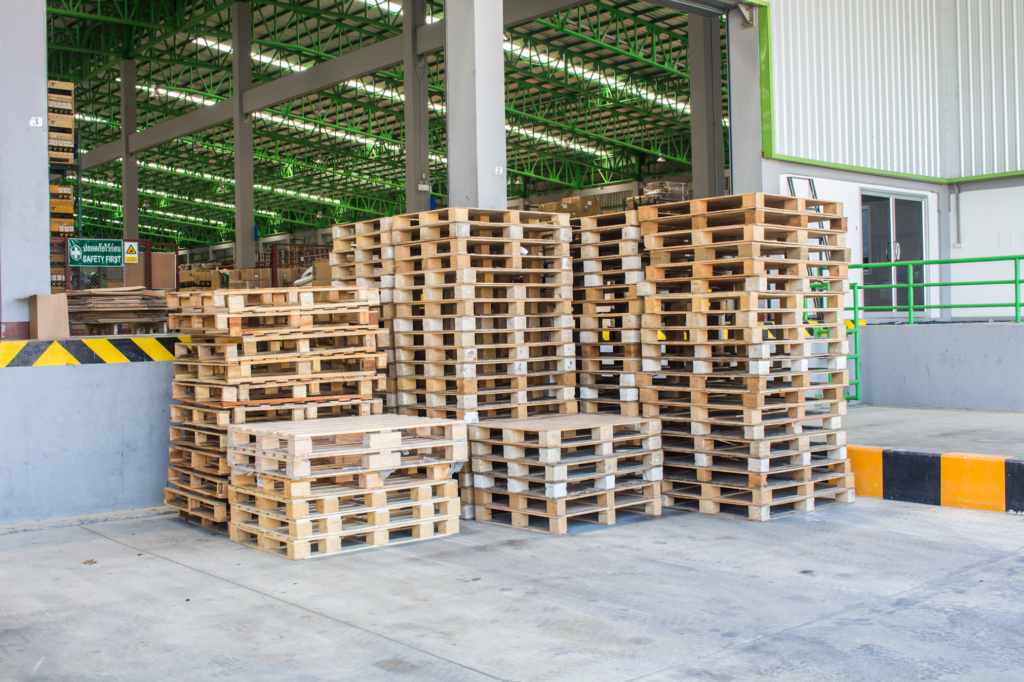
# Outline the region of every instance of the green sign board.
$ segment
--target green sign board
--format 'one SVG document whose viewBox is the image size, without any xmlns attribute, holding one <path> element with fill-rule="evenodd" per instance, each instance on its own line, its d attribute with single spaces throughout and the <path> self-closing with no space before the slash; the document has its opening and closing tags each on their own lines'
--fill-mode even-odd
<svg viewBox="0 0 1024 682">
<path fill-rule="evenodd" d="M 68 240 L 68 264 L 72 267 L 78 266 L 109 267 L 123 267 L 124 263 L 123 244 L 122 240 L 110 239 L 77 239 L 73 238 Z"/>
</svg>

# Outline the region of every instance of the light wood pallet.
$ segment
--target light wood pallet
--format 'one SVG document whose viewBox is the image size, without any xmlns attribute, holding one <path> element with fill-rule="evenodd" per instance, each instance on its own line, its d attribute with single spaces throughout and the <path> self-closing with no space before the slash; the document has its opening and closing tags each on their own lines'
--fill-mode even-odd
<svg viewBox="0 0 1024 682">
<path fill-rule="evenodd" d="M 233 425 L 229 427 L 229 462 L 236 472 L 271 473 L 289 478 L 302 478 L 332 476 L 357 476 L 373 472 L 413 467 L 442 461 L 457 462 L 469 459 L 465 424 L 458 420 L 424 419 L 394 415 L 379 415 L 374 417 L 327 419 L 304 422 Z"/>
<path fill-rule="evenodd" d="M 188 293 L 171 292 L 167 294 L 168 307 L 180 309 L 184 314 L 259 313 L 268 310 L 314 310 L 327 306 L 338 306 L 345 305 L 361 307 L 378 303 L 372 290 L 355 286 L 351 287 L 330 287 L 272 288 L 241 290 L 221 289 Z"/>
<path fill-rule="evenodd" d="M 414 416 L 443 417 L 463 419 L 471 423 L 479 421 L 495 419 L 522 419 L 538 416 L 570 415 L 578 413 L 578 402 L 574 399 L 570 400 L 554 398 L 536 398 L 524 403 L 514 404 L 510 402 L 490 403 L 471 409 L 461 409 L 450 407 L 426 407 L 418 405 L 400 404 L 398 410 L 399 414 Z"/>
<path fill-rule="evenodd" d="M 354 372 L 349 376 L 327 379 L 296 379 L 264 382 L 257 384 L 213 384 L 197 380 L 177 380 L 172 383 L 172 398 L 183 402 L 222 407 L 249 405 L 279 405 L 325 401 L 357 401 L 372 400 L 374 386 L 383 389 L 387 378 L 372 371 Z"/>
<path fill-rule="evenodd" d="M 370 548 L 391 546 L 438 537 L 457 534 L 459 530 L 459 515 L 425 519 L 410 517 L 397 519 L 382 527 L 357 528 L 353 531 L 327 535 L 316 535 L 311 538 L 295 539 L 283 534 L 233 522 L 229 524 L 230 537 L 233 541 L 294 560 L 300 560 L 314 557 L 341 554 Z"/>
<path fill-rule="evenodd" d="M 848 459 L 816 462 L 810 466 L 793 468 L 779 473 L 750 473 L 746 475 L 720 471 L 710 467 L 688 469 L 677 467 L 670 472 L 663 483 L 663 501 L 666 507 L 717 515 L 738 517 L 756 521 L 766 521 L 785 516 L 853 502 L 855 498 L 854 479 Z"/>
<path fill-rule="evenodd" d="M 543 498 L 522 493 L 513 493 L 499 489 L 474 489 L 476 521 L 502 525 L 552 534 L 564 534 L 568 532 L 571 522 L 576 521 L 612 525 L 616 522 L 618 512 L 628 512 L 656 516 L 661 515 L 660 482 L 647 483 L 633 482 L 613 490 L 584 492 L 558 499 Z"/>
<path fill-rule="evenodd" d="M 742 209 L 765 209 L 782 212 L 802 213 L 841 217 L 843 212 L 842 203 L 822 200 L 761 193 L 748 193 L 643 206 L 638 209 L 638 218 L 641 223 L 667 217 L 697 215 Z"/>
<path fill-rule="evenodd" d="M 390 217 L 341 225 L 332 227 L 333 249 L 329 257 L 333 283 L 338 286 L 357 285 L 379 288 L 381 303 L 393 302 L 394 274 L 395 270 L 394 249 L 391 243 Z"/>
<path fill-rule="evenodd" d="M 424 241 L 454 237 L 485 236 L 512 239 L 548 239 L 566 242 L 572 241 L 568 214 L 462 208 L 448 208 L 438 210 L 407 214 L 393 217 L 391 226 L 393 244 Z"/>
<path fill-rule="evenodd" d="M 353 327 L 320 335 L 305 335 L 263 340 L 218 339 L 205 336 L 197 336 L 187 343 L 175 343 L 175 358 L 180 361 L 219 362 L 257 362 L 264 359 L 285 361 L 322 355 L 335 355 L 343 353 L 372 353 L 385 344 L 381 341 L 387 336 L 386 331 L 373 326 Z"/>
<path fill-rule="evenodd" d="M 386 353 L 356 353 L 344 352 L 332 355 L 322 354 L 281 359 L 247 357 L 243 360 L 202 362 L 172 362 L 172 374 L 174 381 L 195 381 L 218 385 L 238 385 L 243 384 L 256 385 L 267 382 L 278 382 L 296 380 L 345 381 L 355 379 L 372 378 L 378 369 L 384 369 L 386 365 Z"/>
</svg>

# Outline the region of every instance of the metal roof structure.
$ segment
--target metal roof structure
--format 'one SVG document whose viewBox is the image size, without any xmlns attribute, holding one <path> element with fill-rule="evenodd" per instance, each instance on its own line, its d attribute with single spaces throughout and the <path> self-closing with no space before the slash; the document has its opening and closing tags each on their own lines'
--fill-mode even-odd
<svg viewBox="0 0 1024 682">
<path fill-rule="evenodd" d="M 504 35 L 508 196 L 529 196 L 651 178 L 690 170 L 689 91 L 686 14 L 657 5 L 621 0 L 600 0 L 511 28 Z M 140 130 L 216 103 L 232 95 L 231 0 L 48 0 L 48 70 L 50 78 L 76 82 L 76 119 L 85 151 L 120 138 L 119 69 L 122 58 L 137 60 L 138 126 Z M 262 235 L 310 230 L 361 218 L 393 215 L 405 208 L 402 65 L 255 113 L 256 218 Z M 228 123 L 139 153 L 141 236 L 175 241 L 186 247 L 230 241 L 234 234 L 232 125 Z M 384 0 L 253 0 L 253 85 L 269 82 L 402 33 L 401 4 Z M 83 172 L 82 222 L 87 236 L 120 235 L 120 161 Z M 442 206 L 446 195 L 444 52 L 426 56 L 430 77 L 432 191 Z M 443 17 L 443 1 L 427 0 L 428 23 Z"/>
</svg>

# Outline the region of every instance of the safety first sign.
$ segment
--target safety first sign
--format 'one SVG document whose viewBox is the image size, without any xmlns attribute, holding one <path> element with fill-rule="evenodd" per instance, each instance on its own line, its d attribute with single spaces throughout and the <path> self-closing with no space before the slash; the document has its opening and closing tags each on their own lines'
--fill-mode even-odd
<svg viewBox="0 0 1024 682">
<path fill-rule="evenodd" d="M 124 263 L 126 264 L 139 262 L 138 247 L 138 242 L 130 241 L 123 241 L 124 249 Z"/>
</svg>

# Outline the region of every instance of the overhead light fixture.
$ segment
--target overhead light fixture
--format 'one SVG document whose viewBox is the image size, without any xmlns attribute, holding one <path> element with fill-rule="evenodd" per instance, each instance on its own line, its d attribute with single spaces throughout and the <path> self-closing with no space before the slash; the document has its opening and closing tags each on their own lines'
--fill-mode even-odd
<svg viewBox="0 0 1024 682">
<path fill-rule="evenodd" d="M 322 101 L 317 101 L 314 105 L 314 113 L 318 116 L 322 116 L 326 114 L 327 110 Z"/>
<path fill-rule="evenodd" d="M 324 158 L 322 155 L 318 155 L 316 158 L 316 162 L 317 164 L 321 164 L 324 163 Z"/>
<path fill-rule="evenodd" d="M 657 158 L 657 162 L 661 162 L 662 163 L 666 161 L 664 157 L 662 157 L 664 156 L 659 154 L 659 157 Z"/>
<path fill-rule="evenodd" d="M 508 31 L 504 31 L 503 34 L 504 39 L 507 41 L 511 40 L 511 35 Z"/>
<path fill-rule="evenodd" d="M 324 216 L 323 215 L 322 211 L 318 211 L 316 215 L 317 218 L 320 219 Z"/>
<path fill-rule="evenodd" d="M 148 208 L 151 206 L 151 202 L 147 199 L 148 200 L 144 200 L 143 205 L 144 208 Z"/>
</svg>

